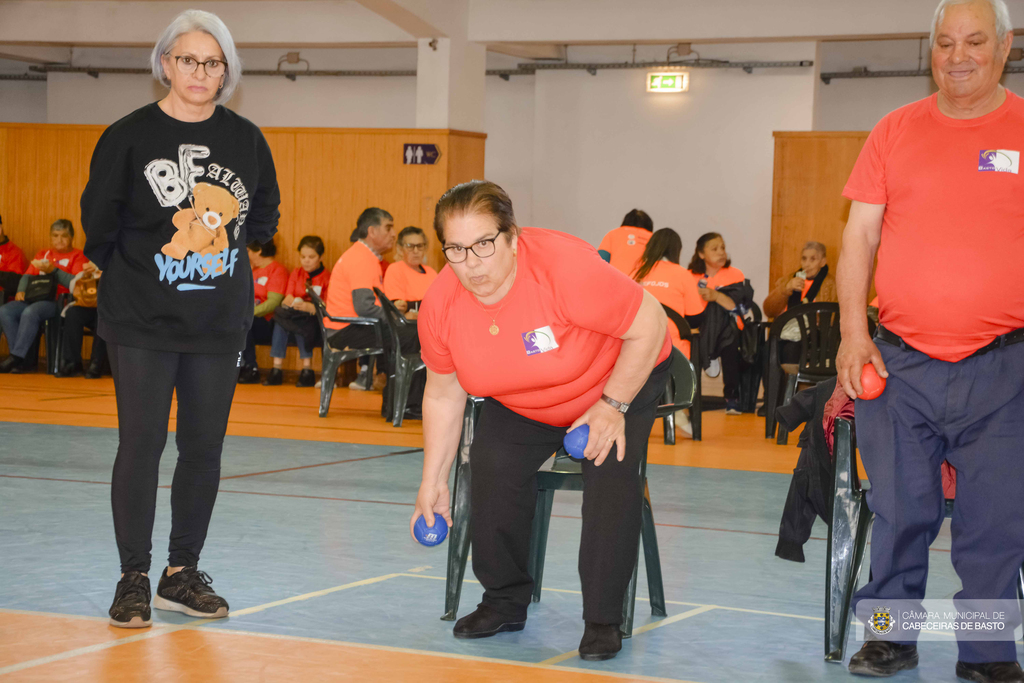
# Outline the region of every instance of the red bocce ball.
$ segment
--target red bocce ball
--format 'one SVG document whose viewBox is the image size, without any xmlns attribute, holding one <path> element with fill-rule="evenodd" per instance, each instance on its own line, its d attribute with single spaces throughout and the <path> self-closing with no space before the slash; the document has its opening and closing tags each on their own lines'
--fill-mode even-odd
<svg viewBox="0 0 1024 683">
<path fill-rule="evenodd" d="M 864 366 L 861 376 L 862 393 L 858 394 L 858 398 L 865 400 L 871 400 L 876 398 L 881 395 L 885 388 L 886 383 L 886 379 L 879 376 L 873 364 L 869 363 Z"/>
</svg>

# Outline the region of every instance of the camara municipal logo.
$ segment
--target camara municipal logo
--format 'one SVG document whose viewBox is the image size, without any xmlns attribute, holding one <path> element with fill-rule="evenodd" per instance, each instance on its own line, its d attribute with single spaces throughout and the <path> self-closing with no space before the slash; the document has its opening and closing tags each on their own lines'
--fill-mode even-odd
<svg viewBox="0 0 1024 683">
<path fill-rule="evenodd" d="M 889 607 L 881 607 L 875 609 L 868 623 L 869 628 L 877 635 L 885 635 L 892 631 L 894 627 L 894 620 Z"/>
</svg>

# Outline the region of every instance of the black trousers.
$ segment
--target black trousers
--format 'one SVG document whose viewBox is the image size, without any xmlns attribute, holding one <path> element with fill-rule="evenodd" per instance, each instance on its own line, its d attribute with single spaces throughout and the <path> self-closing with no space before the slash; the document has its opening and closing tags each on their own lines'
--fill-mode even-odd
<svg viewBox="0 0 1024 683">
<path fill-rule="evenodd" d="M 62 350 L 63 362 L 65 366 L 82 365 L 82 358 L 81 354 L 85 328 L 95 331 L 97 322 L 97 308 L 76 306 L 69 307 L 64 315 L 62 330 L 63 345 Z M 94 365 L 101 365 L 106 356 L 106 344 L 98 335 L 94 335 L 90 362 Z"/>
<path fill-rule="evenodd" d="M 273 322 L 267 320 L 263 317 L 254 317 L 252 326 L 247 335 L 245 348 L 242 355 L 243 364 L 248 367 L 257 367 L 256 350 L 256 345 L 270 345 L 272 342 Z"/>
<path fill-rule="evenodd" d="M 561 445 L 566 429 L 525 418 L 492 399 L 485 400 L 470 451 L 473 571 L 485 590 L 482 603 L 517 621 L 525 619 L 534 583 L 527 569 L 531 533 L 537 495 L 536 471 Z M 583 522 L 578 565 L 582 586 L 585 621 L 606 624 L 621 624 L 624 596 L 637 558 L 641 520 L 642 488 L 640 465 L 645 456 L 657 406 L 665 391 L 669 365 L 667 360 L 654 370 L 626 413 L 626 455 L 622 462 L 617 461 L 615 446 L 600 467 L 585 459 L 582 464 L 584 483 L 582 512 Z"/>
<path fill-rule="evenodd" d="M 349 325 L 342 329 L 332 334 L 329 339 L 330 344 L 335 348 L 374 348 L 378 342 L 372 327 L 365 325 Z M 403 353 L 415 352 L 420 350 L 420 343 L 416 326 L 404 326 L 399 328 L 399 339 Z M 426 380 L 414 377 L 407 402 L 407 408 L 419 408 L 422 404 L 422 399 Z M 385 358 L 390 360 L 391 354 L 389 335 L 385 333 Z M 394 372 L 391 362 L 387 359 L 385 369 L 386 375 L 391 376 Z"/>
<path fill-rule="evenodd" d="M 720 359 L 722 368 L 723 388 L 723 397 L 728 401 L 738 400 L 739 396 L 739 388 L 741 371 L 740 362 L 741 359 L 739 349 L 737 345 L 730 345 L 722 349 Z"/>
<path fill-rule="evenodd" d="M 0 305 L 14 299 L 22 276 L 21 274 L 4 271 L 0 271 Z"/>
<path fill-rule="evenodd" d="M 148 571 L 151 563 L 152 533 L 155 513 L 159 462 L 166 443 L 172 395 L 176 390 L 178 400 L 176 442 L 179 453 L 171 488 L 172 521 L 168 566 L 191 566 L 197 564 L 206 536 L 219 485 L 221 452 L 238 373 L 237 364 L 238 354 L 194 354 L 166 352 L 109 344 L 108 349 L 114 379 L 119 421 L 119 444 L 114 466 L 111 492 L 115 534 L 123 571 Z"/>
</svg>

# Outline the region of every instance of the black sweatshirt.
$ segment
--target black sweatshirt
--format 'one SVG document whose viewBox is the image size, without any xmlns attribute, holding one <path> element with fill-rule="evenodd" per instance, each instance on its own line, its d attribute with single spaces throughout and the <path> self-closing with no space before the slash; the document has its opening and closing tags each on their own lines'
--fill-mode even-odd
<svg viewBox="0 0 1024 683">
<path fill-rule="evenodd" d="M 254 286 L 245 245 L 251 241 L 269 242 L 277 231 L 280 197 L 272 155 L 260 130 L 253 123 L 220 105 L 208 120 L 191 124 L 170 117 L 154 103 L 141 108 L 110 126 L 102 135 L 92 157 L 89 180 L 81 199 L 82 222 L 86 237 L 85 254 L 103 270 L 103 295 L 99 301 L 99 336 L 111 343 L 156 350 L 191 353 L 233 353 L 244 349 L 246 334 L 253 321 Z"/>
</svg>

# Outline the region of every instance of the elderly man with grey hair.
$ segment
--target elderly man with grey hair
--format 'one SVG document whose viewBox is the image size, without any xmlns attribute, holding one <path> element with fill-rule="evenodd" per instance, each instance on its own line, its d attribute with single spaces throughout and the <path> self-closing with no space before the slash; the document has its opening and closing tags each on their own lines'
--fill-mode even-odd
<svg viewBox="0 0 1024 683">
<path fill-rule="evenodd" d="M 837 273 L 843 341 L 836 361 L 840 383 L 851 398 L 862 393 L 861 373 L 868 362 L 888 381 L 880 397 L 856 402 L 858 444 L 871 486 L 867 501 L 875 516 L 871 547 L 871 581 L 854 596 L 855 608 L 875 634 L 849 661 L 854 674 L 886 676 L 918 665 L 915 627 L 887 634 L 886 612 L 924 599 L 930 546 L 941 528 L 945 508 L 940 466 L 946 460 L 958 470 L 950 557 L 963 586 L 954 599 L 958 608 L 971 600 L 1000 600 L 1009 618 L 1006 640 L 975 639 L 958 627 L 958 677 L 979 682 L 1024 682 L 1011 632 L 1019 613 L 1015 586 L 1024 556 L 1024 456 L 1024 281 L 1018 272 L 1024 259 L 1024 177 L 1019 166 L 1024 145 L 1024 100 L 999 84 L 1014 36 L 1004 0 L 942 0 L 933 19 L 931 62 L 938 93 L 884 116 L 869 136 L 843 194 L 853 201 Z M 874 339 L 869 338 L 865 306 L 876 252 L 880 323 Z"/>
</svg>

